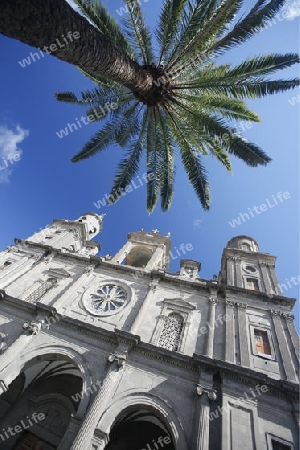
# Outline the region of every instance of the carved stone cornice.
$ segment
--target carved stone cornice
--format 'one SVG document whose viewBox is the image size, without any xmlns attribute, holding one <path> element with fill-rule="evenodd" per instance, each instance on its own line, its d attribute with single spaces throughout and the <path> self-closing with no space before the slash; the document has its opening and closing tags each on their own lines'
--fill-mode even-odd
<svg viewBox="0 0 300 450">
<path fill-rule="evenodd" d="M 295 318 L 293 314 L 287 313 L 283 313 L 285 312 L 281 313 L 281 316 L 287 321 L 293 322 Z"/>
<path fill-rule="evenodd" d="M 153 279 L 149 284 L 149 291 L 156 292 L 157 287 L 159 283 L 159 279 L 155 278 L 157 279 Z"/>
<path fill-rule="evenodd" d="M 243 303 L 237 302 L 236 305 L 239 309 L 242 309 L 246 310 L 248 305 L 245 303 Z"/>
<path fill-rule="evenodd" d="M 199 384 L 198 383 L 196 387 L 197 395 L 201 396 L 206 395 L 207 395 L 208 399 L 211 400 L 216 400 L 217 398 L 217 394 L 215 390 L 211 389 L 207 389 L 202 386 Z"/>
<path fill-rule="evenodd" d="M 225 303 L 227 307 L 234 308 L 235 304 L 234 302 L 229 300 L 225 300 Z"/>
<path fill-rule="evenodd" d="M 84 270 L 84 274 L 87 274 L 88 275 L 92 273 L 92 271 L 93 273 L 95 269 L 95 265 L 91 265 L 87 266 Z"/>
<path fill-rule="evenodd" d="M 270 311 L 272 316 L 273 317 L 280 318 L 281 314 L 281 311 L 277 310 L 272 310 Z"/>
</svg>

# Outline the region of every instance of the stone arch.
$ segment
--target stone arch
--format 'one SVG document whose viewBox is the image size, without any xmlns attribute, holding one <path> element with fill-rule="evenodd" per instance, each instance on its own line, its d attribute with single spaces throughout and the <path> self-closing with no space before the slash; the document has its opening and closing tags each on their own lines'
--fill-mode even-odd
<svg viewBox="0 0 300 450">
<path fill-rule="evenodd" d="M 70 360 L 73 364 L 77 366 L 81 374 L 82 382 L 82 391 L 86 392 L 81 400 L 76 413 L 76 418 L 81 419 L 83 418 L 90 400 L 90 390 L 87 389 L 93 384 L 91 372 L 86 362 L 78 353 L 70 348 L 61 346 L 55 346 L 50 346 L 38 347 L 36 346 L 27 350 L 25 354 L 22 354 L 15 364 L 9 366 L 8 370 L 10 382 L 14 380 L 24 369 L 26 365 L 36 358 L 41 357 L 47 358 L 51 355 L 63 356 L 65 358 Z M 6 379 L 5 373 L 3 377 Z"/>
<path fill-rule="evenodd" d="M 147 409 L 153 413 L 162 420 L 162 422 L 168 430 L 172 438 L 176 450 L 188 448 L 186 436 L 184 431 L 184 427 L 182 422 L 176 414 L 171 404 L 157 396 L 151 393 L 131 393 L 133 394 L 123 396 L 114 400 L 114 403 L 109 406 L 105 411 L 99 421 L 96 430 L 97 430 L 108 435 L 111 431 L 117 419 L 124 415 L 131 410 L 135 408 L 140 408 Z"/>
</svg>

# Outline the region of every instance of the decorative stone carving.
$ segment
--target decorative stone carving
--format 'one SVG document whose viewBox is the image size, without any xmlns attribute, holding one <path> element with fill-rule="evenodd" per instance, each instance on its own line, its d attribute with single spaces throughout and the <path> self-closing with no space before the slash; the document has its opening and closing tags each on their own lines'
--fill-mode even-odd
<svg viewBox="0 0 300 450">
<path fill-rule="evenodd" d="M 149 284 L 149 290 L 153 290 L 151 291 L 155 292 L 159 283 L 159 279 L 158 281 L 157 279 L 152 281 Z"/>
<path fill-rule="evenodd" d="M 271 310 L 271 315 L 276 317 L 280 317 L 281 313 L 281 311 L 277 310 Z"/>
<path fill-rule="evenodd" d="M 45 281 L 44 281 L 25 298 L 25 301 L 32 303 L 35 303 L 41 298 L 51 289 L 57 284 L 57 280 L 56 278 L 52 278 Z"/>
<path fill-rule="evenodd" d="M 113 314 L 118 312 L 125 307 L 128 302 L 128 294 L 124 288 L 118 284 L 111 282 L 113 283 L 106 283 L 99 286 L 98 287 L 95 292 L 85 296 L 84 301 L 84 305 L 88 312 L 94 315 L 105 316 L 109 316 Z"/>
<path fill-rule="evenodd" d="M 227 307 L 234 308 L 235 304 L 234 302 L 229 300 L 225 300 L 225 303 Z"/>
<path fill-rule="evenodd" d="M 165 318 L 164 326 L 161 334 L 159 339 L 158 346 L 173 351 L 177 351 L 179 348 L 182 333 L 184 322 L 183 317 L 179 314 L 175 313 L 171 313 L 168 317 Z"/>
<path fill-rule="evenodd" d="M 49 324 L 46 324 L 44 320 L 43 320 L 39 322 L 25 322 L 23 325 L 23 329 L 27 331 L 29 331 L 29 333 L 33 335 L 37 335 L 42 329 L 49 329 Z"/>
<path fill-rule="evenodd" d="M 118 368 L 120 369 L 124 368 L 126 361 L 126 357 L 125 355 L 115 354 L 110 354 L 108 358 L 108 361 L 111 363 L 115 362 L 116 360 Z"/>
<path fill-rule="evenodd" d="M 216 305 L 218 300 L 217 297 L 211 297 L 213 296 L 209 297 L 209 303 L 213 305 Z"/>
<path fill-rule="evenodd" d="M 201 396 L 205 394 L 206 396 L 207 394 L 208 399 L 212 401 L 217 399 L 217 394 L 215 390 L 211 389 L 207 389 L 202 386 L 199 384 L 197 384 L 197 395 Z"/>
<path fill-rule="evenodd" d="M 238 308 L 243 309 L 247 310 L 245 309 L 247 309 L 247 305 L 248 304 L 244 303 L 237 302 L 236 304 Z"/>
<path fill-rule="evenodd" d="M 90 265 L 88 266 L 84 269 L 84 273 L 88 275 L 92 273 L 94 271 L 95 267 L 94 265 Z"/>
<path fill-rule="evenodd" d="M 282 313 L 281 316 L 282 314 L 282 318 L 283 316 L 286 320 L 291 322 L 294 321 L 294 317 L 295 319 L 294 315 L 293 315 L 289 313 Z"/>
<path fill-rule="evenodd" d="M 0 331 L 0 354 L 4 352 L 6 350 L 7 346 L 6 340 L 7 338 L 6 334 Z"/>
</svg>

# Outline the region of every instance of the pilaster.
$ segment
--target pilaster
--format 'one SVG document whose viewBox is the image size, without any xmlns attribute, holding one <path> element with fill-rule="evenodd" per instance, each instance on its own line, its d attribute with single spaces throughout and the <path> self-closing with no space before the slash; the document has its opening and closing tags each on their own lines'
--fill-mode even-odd
<svg viewBox="0 0 300 450">
<path fill-rule="evenodd" d="M 238 313 L 238 321 L 239 335 L 239 339 L 240 355 L 241 365 L 245 367 L 250 367 L 250 361 L 249 348 L 247 334 L 247 322 L 246 311 L 247 305 L 243 303 L 237 303 Z"/>
<path fill-rule="evenodd" d="M 293 345 L 294 354 L 296 358 L 299 367 L 300 363 L 300 357 L 299 353 L 300 353 L 299 349 L 300 345 L 299 338 L 295 327 L 294 320 L 294 316 L 291 314 L 287 313 L 283 313 L 282 316 L 286 323 L 290 338 Z"/>
<path fill-rule="evenodd" d="M 146 311 L 147 311 L 152 300 L 155 294 L 157 286 L 159 281 L 156 279 L 149 283 L 148 291 L 141 307 L 137 312 L 136 316 L 130 330 L 132 334 L 137 334 L 138 329 Z"/>
<path fill-rule="evenodd" d="M 211 358 L 213 357 L 213 346 L 214 342 L 215 322 L 215 313 L 217 302 L 217 298 L 212 296 L 210 297 L 209 298 L 209 331 L 207 337 L 206 349 L 205 356 L 207 356 Z"/>
<path fill-rule="evenodd" d="M 13 363 L 25 349 L 28 345 L 30 341 L 38 335 L 42 329 L 48 329 L 49 326 L 44 319 L 30 322 L 25 322 L 23 325 L 23 331 L 21 335 L 14 341 L 0 357 L 0 377 L 1 381 L 0 388 L 2 388 L 2 393 L 9 385 L 16 375 L 13 369 Z"/>
<path fill-rule="evenodd" d="M 235 332 L 234 309 L 234 302 L 225 299 L 226 315 L 230 318 L 226 321 L 225 326 L 226 331 L 225 348 L 225 361 L 233 363 L 235 362 Z"/>
<path fill-rule="evenodd" d="M 100 417 L 106 407 L 108 402 L 111 398 L 113 393 L 122 374 L 126 359 L 126 354 L 120 354 L 114 353 L 109 356 L 108 359 L 109 364 L 100 389 L 93 401 L 92 405 L 87 413 L 79 432 L 72 445 L 71 450 L 81 450 L 90 448 L 91 439 L 93 438 L 94 432 Z"/>
<path fill-rule="evenodd" d="M 198 397 L 197 402 L 198 424 L 196 433 L 196 442 L 194 448 L 196 450 L 209 450 L 209 426 L 210 422 L 209 418 L 210 408 L 210 403 L 212 400 L 216 400 L 217 396 L 215 391 L 213 389 L 205 387 L 199 384 L 197 386 L 197 393 Z"/>
<path fill-rule="evenodd" d="M 271 313 L 273 322 L 278 343 L 281 356 L 283 362 L 283 366 L 286 376 L 287 380 L 293 381 L 297 381 L 297 379 L 294 366 L 293 365 L 289 347 L 285 338 L 283 326 L 281 320 L 280 312 L 276 310 L 272 310 Z"/>
</svg>

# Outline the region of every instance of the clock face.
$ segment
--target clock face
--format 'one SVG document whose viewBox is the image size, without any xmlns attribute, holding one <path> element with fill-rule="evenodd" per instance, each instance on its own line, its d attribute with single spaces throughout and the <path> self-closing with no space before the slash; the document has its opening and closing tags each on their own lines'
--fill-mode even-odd
<svg viewBox="0 0 300 450">
<path fill-rule="evenodd" d="M 125 289 L 119 285 L 112 283 L 107 283 L 101 285 L 95 290 L 87 295 L 84 302 L 85 306 L 88 311 L 94 315 L 104 316 L 108 316 L 118 312 L 125 307 L 128 301 L 128 295 Z"/>
</svg>

